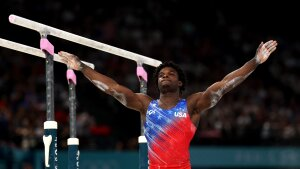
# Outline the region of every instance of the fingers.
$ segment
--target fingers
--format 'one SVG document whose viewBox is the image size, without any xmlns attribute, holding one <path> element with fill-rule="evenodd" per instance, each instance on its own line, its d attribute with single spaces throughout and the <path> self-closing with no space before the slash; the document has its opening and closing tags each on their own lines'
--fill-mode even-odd
<svg viewBox="0 0 300 169">
<path fill-rule="evenodd" d="M 277 45 L 277 41 L 271 40 L 267 42 L 263 45 L 267 48 L 268 49 L 278 46 Z"/>
<path fill-rule="evenodd" d="M 66 56 L 67 52 L 60 51 L 61 52 L 58 52 L 59 57 L 60 55 L 60 59 L 61 59 L 63 63 L 68 64 L 68 58 Z"/>
<path fill-rule="evenodd" d="M 265 43 L 261 42 L 257 49 L 261 49 L 264 44 Z"/>
<path fill-rule="evenodd" d="M 276 46 L 273 47 L 269 49 L 270 54 L 276 50 Z"/>
<path fill-rule="evenodd" d="M 78 58 L 74 55 L 70 53 L 62 51 L 58 52 L 58 54 L 61 58 L 62 60 L 69 61 L 75 58 L 75 59 Z"/>
<path fill-rule="evenodd" d="M 267 42 L 263 45 L 266 47 L 267 48 L 275 41 L 271 40 Z"/>
<path fill-rule="evenodd" d="M 66 64 L 68 64 L 68 60 L 64 58 L 61 58 L 61 61 Z"/>
<path fill-rule="evenodd" d="M 74 55 L 67 52 L 61 51 L 57 53 L 60 55 L 58 56 L 62 56 L 61 57 L 66 59 L 70 59 L 74 57 Z"/>
<path fill-rule="evenodd" d="M 271 40 L 267 42 L 262 45 L 262 43 L 260 44 L 258 49 L 262 52 L 263 55 L 267 55 L 265 54 L 269 55 L 276 50 L 277 42 L 278 41 Z"/>
<path fill-rule="evenodd" d="M 270 40 L 270 42 L 269 40 L 266 44 L 265 42 L 265 46 L 269 53 L 270 54 L 276 50 L 277 42 L 277 41 Z"/>
<path fill-rule="evenodd" d="M 61 57 L 65 57 L 68 53 L 69 55 L 69 53 L 63 51 L 59 51 L 61 52 L 58 52 L 58 56 L 59 54 Z"/>
<path fill-rule="evenodd" d="M 58 54 L 63 63 L 65 63 L 68 67 L 69 68 L 76 70 L 80 70 L 81 68 L 81 63 L 77 56 L 74 55 L 67 52 L 61 51 L 59 52 L 58 53 Z"/>
</svg>

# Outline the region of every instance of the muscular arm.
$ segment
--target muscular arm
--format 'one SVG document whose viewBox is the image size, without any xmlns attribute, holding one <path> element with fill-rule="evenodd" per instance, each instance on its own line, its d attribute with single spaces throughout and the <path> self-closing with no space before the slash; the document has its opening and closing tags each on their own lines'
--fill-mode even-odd
<svg viewBox="0 0 300 169">
<path fill-rule="evenodd" d="M 277 41 L 269 41 L 265 43 L 261 43 L 257 49 L 255 57 L 246 63 L 241 67 L 225 76 L 221 81 L 215 83 L 209 87 L 203 92 L 200 92 L 192 95 L 188 98 L 190 110 L 192 113 L 192 115 L 196 115 L 197 119 L 196 118 L 196 122 L 200 117 L 199 113 L 208 109 L 216 105 L 223 95 L 230 91 L 245 80 L 256 68 L 258 65 L 266 61 L 270 55 L 271 53 L 275 51 L 277 45 Z"/>
<path fill-rule="evenodd" d="M 198 103 L 204 104 L 204 108 L 210 108 L 216 105 L 223 95 L 230 91 L 244 81 L 256 68 L 259 64 L 256 60 L 257 59 L 253 58 L 238 69 L 232 72 L 227 75 L 220 81 L 215 83 L 206 89 L 206 90 L 203 94 L 201 100 L 198 100 Z"/>
<path fill-rule="evenodd" d="M 112 96 L 125 106 L 129 108 L 140 112 L 143 114 L 145 114 L 148 105 L 151 100 L 152 99 L 148 96 L 143 94 L 138 93 L 138 94 L 133 92 L 133 91 L 119 84 L 114 80 L 92 69 L 81 62 L 80 61 L 76 55 L 70 54 L 66 52 L 59 52 L 59 55 L 65 64 L 72 69 L 81 71 L 87 79 L 88 79 L 98 88 L 102 91 Z"/>
</svg>

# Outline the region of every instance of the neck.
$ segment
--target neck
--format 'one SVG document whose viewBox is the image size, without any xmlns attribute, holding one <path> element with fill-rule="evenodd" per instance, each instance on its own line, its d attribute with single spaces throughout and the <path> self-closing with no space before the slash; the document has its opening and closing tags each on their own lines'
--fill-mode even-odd
<svg viewBox="0 0 300 169">
<path fill-rule="evenodd" d="M 179 93 L 173 92 L 172 93 L 170 92 L 168 93 L 161 93 L 159 99 L 162 100 L 170 100 L 175 99 L 173 100 L 178 100 L 180 97 Z"/>
<path fill-rule="evenodd" d="M 169 109 L 173 107 L 177 104 L 180 99 L 180 95 L 177 93 L 166 93 L 162 94 L 161 92 L 159 99 L 159 106 L 165 109 Z"/>
</svg>

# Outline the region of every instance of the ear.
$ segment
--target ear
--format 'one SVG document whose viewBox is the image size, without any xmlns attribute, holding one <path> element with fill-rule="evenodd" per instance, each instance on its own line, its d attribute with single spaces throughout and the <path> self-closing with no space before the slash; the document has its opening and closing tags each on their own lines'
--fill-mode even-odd
<svg viewBox="0 0 300 169">
<path fill-rule="evenodd" d="M 180 88 L 183 84 L 181 81 L 178 81 L 178 85 Z"/>
</svg>

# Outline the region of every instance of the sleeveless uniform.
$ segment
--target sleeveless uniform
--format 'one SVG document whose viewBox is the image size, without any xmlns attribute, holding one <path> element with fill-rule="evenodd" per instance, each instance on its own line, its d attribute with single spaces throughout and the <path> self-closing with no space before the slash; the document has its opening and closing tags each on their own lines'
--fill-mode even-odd
<svg viewBox="0 0 300 169">
<path fill-rule="evenodd" d="M 167 168 L 172 169 L 191 169 L 189 149 L 190 142 L 194 135 L 196 130 L 196 128 L 192 122 L 188 113 L 187 108 L 187 104 L 185 99 L 181 99 L 177 104 L 177 105 L 170 109 L 163 109 L 159 107 L 158 100 L 154 100 L 150 102 L 146 115 L 146 122 L 144 123 L 145 131 L 145 136 L 147 140 L 148 144 L 149 169 Z"/>
</svg>

